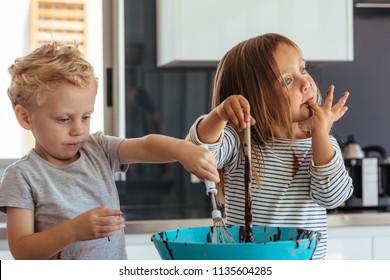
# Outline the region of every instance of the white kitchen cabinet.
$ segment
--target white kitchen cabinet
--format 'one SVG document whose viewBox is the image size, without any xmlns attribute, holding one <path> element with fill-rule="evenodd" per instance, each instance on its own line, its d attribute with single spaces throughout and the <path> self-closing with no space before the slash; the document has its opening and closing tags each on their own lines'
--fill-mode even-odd
<svg viewBox="0 0 390 280">
<path fill-rule="evenodd" d="M 0 250 L 0 260 L 14 260 L 14 259 L 10 251 L 8 250 Z"/>
<path fill-rule="evenodd" d="M 350 227 L 336 227 L 328 229 L 328 245 L 327 260 L 390 260 L 390 226 L 352 226 Z"/>
<path fill-rule="evenodd" d="M 151 234 L 126 234 L 126 250 L 128 255 L 128 259 L 133 260 L 162 260 L 158 253 L 154 245 L 151 241 Z M 5 239 L 0 239 L 0 260 L 14 260 L 8 246 L 8 241 Z"/>
<path fill-rule="evenodd" d="M 188 66 L 215 66 L 225 53 L 239 42 L 264 33 L 279 33 L 292 39 L 302 49 L 305 59 L 311 61 L 353 61 L 353 0 L 257 0 L 210 0 L 206 1 L 188 0 L 157 0 L 157 64 L 161 67 Z"/>
<path fill-rule="evenodd" d="M 8 242 L 8 240 L 6 239 L 0 239 L 0 260 L 12 260 L 14 259 L 9 249 Z"/>
<path fill-rule="evenodd" d="M 333 238 L 328 240 L 328 247 L 326 260 L 368 260 L 372 259 L 372 242 L 371 238 Z"/>
<path fill-rule="evenodd" d="M 157 250 L 154 245 L 151 241 L 152 234 L 126 234 L 126 250 L 128 255 L 128 259 L 133 260 L 162 260 Z"/>
<path fill-rule="evenodd" d="M 333 228 L 328 228 L 328 241 L 327 260 L 369 260 L 373 258 L 372 239 L 374 231 L 375 233 L 374 227 L 337 227 Z"/>
<path fill-rule="evenodd" d="M 375 260 L 390 260 L 390 234 L 386 236 L 388 237 L 382 236 L 384 237 L 377 237 L 373 239 L 373 255 Z"/>
</svg>

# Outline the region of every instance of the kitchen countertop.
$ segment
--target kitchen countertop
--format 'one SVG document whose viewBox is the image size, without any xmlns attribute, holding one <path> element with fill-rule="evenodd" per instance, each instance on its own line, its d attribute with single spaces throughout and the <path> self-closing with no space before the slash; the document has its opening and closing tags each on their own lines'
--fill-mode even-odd
<svg viewBox="0 0 390 280">
<path fill-rule="evenodd" d="M 210 217 L 206 219 L 193 219 L 163 220 L 126 221 L 125 234 L 147 234 L 172 229 L 191 227 L 212 226 L 212 221 Z M 361 227 L 368 226 L 390 226 L 390 212 L 378 212 L 380 213 L 370 212 L 366 213 L 364 212 L 360 213 L 342 213 L 328 214 L 328 228 L 349 227 L 357 226 Z M 5 215 L 0 215 L 0 239 L 6 239 L 6 230 Z"/>
<path fill-rule="evenodd" d="M 390 226 L 390 212 L 378 212 L 380 213 L 370 212 L 366 213 L 346 213 L 328 214 L 328 226 L 333 228 L 338 227 L 343 227 L 364 226 Z"/>
</svg>

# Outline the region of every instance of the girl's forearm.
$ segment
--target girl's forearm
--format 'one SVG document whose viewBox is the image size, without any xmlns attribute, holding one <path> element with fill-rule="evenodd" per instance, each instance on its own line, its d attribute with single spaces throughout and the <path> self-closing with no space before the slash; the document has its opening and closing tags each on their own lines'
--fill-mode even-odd
<svg viewBox="0 0 390 280">
<path fill-rule="evenodd" d="M 221 135 L 225 126 L 226 126 L 227 122 L 221 119 L 217 114 L 215 109 L 209 113 L 205 118 L 201 120 L 197 127 L 197 134 L 200 141 L 204 143 L 213 143 L 217 142 Z"/>
<path fill-rule="evenodd" d="M 312 135 L 312 142 L 313 160 L 315 165 L 320 166 L 329 163 L 334 156 L 335 155 L 335 151 L 328 134 L 319 135 L 315 134 L 316 135 Z"/>
</svg>

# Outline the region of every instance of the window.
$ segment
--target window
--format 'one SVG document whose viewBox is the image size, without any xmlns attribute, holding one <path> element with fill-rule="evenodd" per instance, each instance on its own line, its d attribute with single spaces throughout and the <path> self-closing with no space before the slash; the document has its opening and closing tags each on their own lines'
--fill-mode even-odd
<svg viewBox="0 0 390 280">
<path fill-rule="evenodd" d="M 28 132 L 21 128 L 16 119 L 7 95 L 7 90 L 10 83 L 10 76 L 7 69 L 13 62 L 15 58 L 23 56 L 43 43 L 53 40 L 69 43 L 80 42 L 81 50 L 85 53 L 86 57 L 93 65 L 95 69 L 95 73 L 99 78 L 99 85 L 98 94 L 95 105 L 95 111 L 92 117 L 91 132 L 103 130 L 103 85 L 102 12 L 102 0 L 69 1 L 65 0 L 52 0 L 50 5 L 47 0 L 20 0 L 7 3 L 7 9 L 0 9 L 0 28 L 2 36 L 9 39 L 3 41 L 0 65 L 0 104 L 0 130 L 2 134 L 0 140 L 0 158 L 18 158 L 27 153 L 33 144 Z M 81 19 L 86 21 L 88 26 L 93 26 L 93 32 L 86 32 L 85 24 L 81 24 Z M 63 9 L 71 9 L 73 6 L 76 10 L 75 15 L 66 14 Z M 30 17 L 30 10 L 32 14 L 36 13 L 39 24 L 33 23 L 33 16 Z M 39 14 L 35 8 L 42 8 L 43 13 Z M 87 16 L 80 17 L 83 8 Z M 83 42 L 79 41 L 83 36 L 87 37 Z M 56 13 L 49 9 L 57 9 Z"/>
</svg>

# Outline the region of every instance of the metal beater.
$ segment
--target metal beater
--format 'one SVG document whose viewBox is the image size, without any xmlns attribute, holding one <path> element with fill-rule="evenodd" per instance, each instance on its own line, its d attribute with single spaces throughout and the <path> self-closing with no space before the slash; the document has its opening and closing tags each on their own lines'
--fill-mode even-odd
<svg viewBox="0 0 390 280">
<path fill-rule="evenodd" d="M 213 224 L 212 233 L 212 243 L 234 243 L 234 240 L 227 228 L 223 218 L 222 217 L 221 211 L 217 208 L 216 197 L 216 196 L 218 192 L 216 188 L 215 184 L 213 181 L 205 180 L 204 181 L 206 188 L 206 194 L 211 198 L 213 210 L 212 213 Z M 206 144 L 201 146 L 207 148 Z"/>
<path fill-rule="evenodd" d="M 211 181 L 205 180 L 206 190 L 207 195 L 210 196 L 212 203 L 213 210 L 212 213 L 213 224 L 212 233 L 212 243 L 234 243 L 234 240 L 231 235 L 227 228 L 223 218 L 220 210 L 218 210 L 216 200 L 217 190 L 215 186 L 215 183 Z"/>
</svg>

